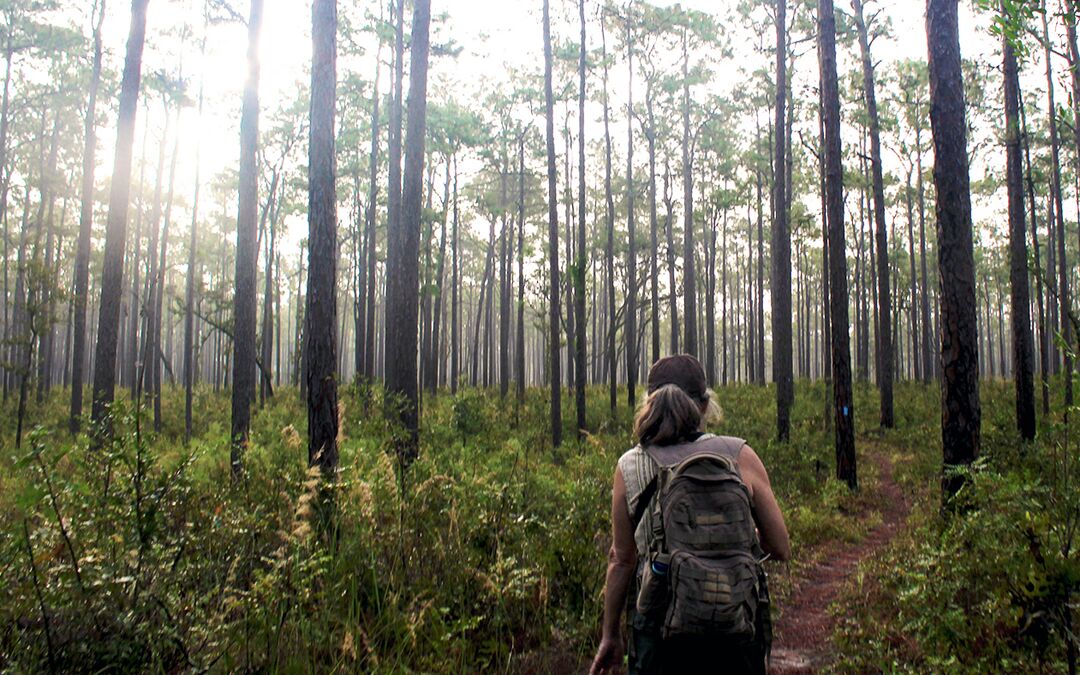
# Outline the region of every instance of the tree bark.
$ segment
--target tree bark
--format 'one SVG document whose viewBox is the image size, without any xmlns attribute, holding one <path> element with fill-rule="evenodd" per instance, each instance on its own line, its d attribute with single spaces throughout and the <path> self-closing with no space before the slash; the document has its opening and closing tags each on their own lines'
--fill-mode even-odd
<svg viewBox="0 0 1080 675">
<path fill-rule="evenodd" d="M 1037 208 L 1033 175 L 1030 154 L 1030 144 L 1023 101 L 1022 91 L 1018 89 L 1019 109 L 1022 122 L 1022 136 L 1025 159 L 1027 196 L 1031 219 L 1032 246 L 1034 262 L 1034 275 L 1036 283 L 1036 295 L 1038 316 L 1039 362 L 1042 410 L 1044 416 L 1049 414 L 1050 407 L 1049 398 L 1049 370 L 1046 329 L 1047 321 L 1046 309 L 1043 296 L 1043 275 L 1038 234 L 1038 225 Z"/>
<path fill-rule="evenodd" d="M 382 41 L 379 40 L 376 52 L 376 66 L 372 97 L 371 134 L 368 195 L 365 217 L 365 252 L 367 259 L 365 267 L 365 305 L 363 361 L 362 368 L 362 381 L 368 385 L 374 380 L 376 342 L 375 320 L 376 242 L 376 212 L 378 197 L 379 138 L 380 120 L 380 100 L 379 83 L 381 72 L 381 63 Z"/>
<path fill-rule="evenodd" d="M 391 402 L 395 419 L 403 425 L 409 435 L 398 448 L 400 459 L 406 466 L 418 456 L 419 418 L 417 363 L 419 270 L 418 270 L 423 178 L 424 174 L 430 11 L 430 0 L 417 0 L 413 12 L 410 51 L 410 74 L 404 176 L 402 190 L 400 220 L 388 241 L 395 254 L 388 258 L 397 268 L 387 268 L 387 306 L 396 308 L 386 323 L 386 372 L 387 392 L 400 400 Z"/>
<path fill-rule="evenodd" d="M 123 264 L 125 245 L 128 207 L 130 199 L 132 150 L 140 80 L 142 55 L 145 39 L 147 7 L 149 0 L 132 0 L 131 20 L 120 94 L 116 145 L 113 164 L 114 173 L 111 185 L 104 254 L 95 362 L 92 421 L 103 426 L 101 430 L 105 436 L 111 436 L 112 427 L 106 420 L 109 406 L 114 401 L 115 388 L 117 343 L 121 304 Z"/>
<path fill-rule="evenodd" d="M 626 356 L 628 405 L 632 410 L 636 403 L 636 390 L 638 369 L 637 328 L 637 262 L 635 212 L 635 191 L 633 171 L 633 152 L 634 146 L 633 119 L 633 34 L 630 15 L 626 19 L 626 38 L 628 75 L 627 104 L 627 138 L 626 189 L 628 257 L 627 262 L 627 302 L 624 329 L 624 340 Z"/>
<path fill-rule="evenodd" d="M 259 55 L 259 33 L 262 20 L 263 0 L 251 0 L 248 33 L 247 78 L 244 90 L 241 117 L 239 180 L 239 199 L 237 221 L 237 241 L 235 267 L 234 311 L 234 341 L 231 444 L 231 465 L 234 479 L 242 473 L 242 458 L 247 446 L 251 416 L 251 402 L 255 396 L 256 292 L 258 177 Z"/>
<path fill-rule="evenodd" d="M 525 398 L 525 307 L 524 290 L 525 286 L 524 267 L 525 188 L 525 146 L 526 132 L 522 129 L 518 141 L 518 212 L 517 233 L 518 241 L 517 250 L 518 280 L 516 314 L 517 325 L 515 357 L 516 401 L 518 415 L 524 404 Z"/>
<path fill-rule="evenodd" d="M 964 481 L 951 470 L 956 466 L 971 464 L 979 455 L 981 413 L 979 397 L 978 367 L 979 363 L 972 225 L 965 116 L 965 104 L 958 31 L 957 0 L 927 0 L 926 20 L 929 56 L 931 120 L 935 154 L 934 178 L 936 190 L 936 213 L 938 224 L 942 352 L 942 426 L 944 471 L 942 485 L 946 500 L 957 493 Z"/>
<path fill-rule="evenodd" d="M 680 330 L 680 324 L 677 297 L 678 299 L 676 280 L 676 252 L 673 228 L 673 199 L 671 193 L 671 184 L 670 167 L 665 159 L 664 190 L 666 247 L 668 274 L 668 293 L 670 332 L 670 354 L 679 354 Z"/>
<path fill-rule="evenodd" d="M 837 478 L 845 482 L 854 490 L 858 487 L 854 435 L 854 416 L 851 379 L 851 365 L 848 332 L 848 301 L 843 210 L 839 93 L 837 79 L 835 40 L 835 14 L 832 0 L 819 0 L 818 11 L 820 60 L 825 142 L 826 201 L 829 237 L 830 287 L 830 305 L 831 323 Z"/>
<path fill-rule="evenodd" d="M 1060 296 L 1061 332 L 1064 343 L 1073 347 L 1072 325 L 1069 316 L 1071 305 L 1069 283 L 1069 270 L 1067 261 L 1065 241 L 1065 230 L 1063 224 L 1059 231 L 1058 255 Z M 1065 19 L 1069 49 L 1069 60 L 1072 89 L 1072 107 L 1075 121 L 1080 118 L 1080 54 L 1077 38 L 1075 2 L 1069 2 L 1069 10 L 1065 14 Z M 1073 390 L 1072 375 L 1073 371 L 1072 348 L 1064 350 L 1066 418 L 1068 414 L 1067 408 L 1073 404 Z M 1073 123 L 1073 128 L 1076 153 L 1075 164 L 1080 171 L 1080 124 Z M 1059 196 L 1062 189 L 1059 182 Z M 1070 651 L 1074 648 L 1070 642 Z M 1059 225 L 1062 218 L 1059 214 Z"/>
<path fill-rule="evenodd" d="M 1012 42 L 1005 36 L 1003 42 L 1004 102 L 1006 129 L 1006 152 L 1010 250 L 1010 302 L 1013 344 L 1013 356 L 1016 399 L 1017 428 L 1025 440 L 1034 440 L 1036 429 L 1033 374 L 1033 351 L 1031 326 L 1026 237 L 1026 217 L 1024 205 L 1022 157 L 1020 143 L 1019 95 L 1020 90 L 1017 61 Z"/>
<path fill-rule="evenodd" d="M 201 137 L 196 141 L 195 179 L 185 287 L 183 376 L 185 391 L 185 444 L 191 441 L 192 426 L 193 390 L 195 378 L 194 337 L 194 308 L 197 271 L 197 252 L 201 162 Z M 209 0 L 204 1 L 204 25 L 200 48 L 201 55 L 205 56 L 207 27 L 209 23 L 208 14 Z M 203 108 L 205 76 L 200 79 L 198 102 L 198 116 L 201 121 Z"/>
<path fill-rule="evenodd" d="M 921 318 L 922 322 L 922 362 L 923 368 L 922 379 L 925 385 L 936 377 L 940 364 L 940 360 L 933 357 L 934 332 L 931 325 L 930 296 L 926 247 L 924 171 L 922 161 L 922 129 L 921 123 L 916 128 L 916 163 L 917 171 L 916 188 L 918 200 L 919 220 L 920 255 Z"/>
<path fill-rule="evenodd" d="M 447 155 L 446 162 L 443 197 L 443 212 L 440 227 L 440 242 L 436 273 L 432 336 L 429 359 L 431 365 L 427 384 L 428 392 L 434 395 L 439 384 L 440 380 L 442 344 L 442 318 L 444 307 L 444 291 L 445 263 L 447 236 L 447 223 L 449 216 L 449 206 L 451 170 L 451 158 Z"/>
<path fill-rule="evenodd" d="M 163 315 L 164 287 L 172 209 L 174 203 L 176 168 L 180 135 L 178 131 L 174 141 L 170 163 L 167 195 L 159 250 L 158 254 L 157 273 L 152 287 L 155 291 L 151 294 L 152 310 L 149 322 L 150 355 L 151 361 L 150 370 L 151 378 L 150 389 L 153 402 L 153 423 L 155 432 L 160 433 L 162 425 L 161 392 L 162 362 L 166 357 L 163 351 L 161 338 Z"/>
<path fill-rule="evenodd" d="M 87 334 L 86 326 L 87 310 L 87 298 L 89 287 L 89 263 L 92 232 L 94 175 L 97 139 L 95 121 L 97 96 L 100 85 L 102 61 L 102 30 L 106 0 L 97 0 L 93 37 L 93 50 L 91 76 L 88 93 L 88 101 L 84 124 L 85 134 L 80 195 L 80 223 L 76 254 L 74 281 L 71 380 L 71 396 L 69 430 L 74 435 L 80 430 L 83 402 L 83 387 L 85 372 Z"/>
<path fill-rule="evenodd" d="M 649 181 L 648 191 L 650 226 L 650 300 L 651 322 L 651 340 L 652 344 L 651 363 L 655 363 L 661 357 L 658 276 L 658 257 L 659 253 L 657 199 L 656 152 L 656 126 L 654 110 L 654 80 L 649 78 L 646 82 L 645 104 L 648 124 L 647 139 L 648 143 Z"/>
<path fill-rule="evenodd" d="M 458 182 L 457 157 L 455 152 L 454 159 L 452 240 L 451 244 L 452 254 L 451 322 L 450 385 L 452 395 L 457 392 L 460 369 L 459 365 L 460 351 L 459 249 L 458 194 Z"/>
<path fill-rule="evenodd" d="M 610 105 L 608 93 L 608 61 L 606 47 L 606 34 L 603 21 L 601 21 L 603 80 L 605 155 L 604 189 L 606 210 L 605 219 L 607 234 L 605 253 L 606 261 L 607 305 L 608 319 L 606 352 L 605 356 L 609 380 L 609 398 L 610 412 L 614 415 L 617 405 L 616 324 L 614 276 L 614 202 L 612 188 L 612 147 L 610 131 Z"/>
<path fill-rule="evenodd" d="M 880 127 L 875 89 L 874 71 L 863 8 L 863 0 L 853 0 L 862 60 L 863 83 L 870 128 L 871 163 L 877 257 L 877 303 L 878 381 L 880 392 L 880 423 L 883 428 L 892 428 L 895 424 L 893 399 L 894 357 L 888 240 L 885 222 L 885 201 L 880 136 Z"/>
<path fill-rule="evenodd" d="M 579 165 L 578 178 L 578 201 L 576 257 L 574 277 L 575 322 L 576 326 L 575 343 L 575 396 L 577 419 L 577 439 L 582 440 L 586 426 L 586 402 L 585 397 L 587 357 L 586 342 L 586 310 L 585 295 L 586 257 L 586 169 L 585 158 L 586 44 L 585 0 L 578 1 L 580 29 L 579 78 L 578 161 Z"/>
<path fill-rule="evenodd" d="M 325 477 L 331 475 L 338 466 L 338 404 L 336 374 L 337 354 L 336 336 L 337 316 L 336 288 L 337 246 L 335 123 L 337 32 L 337 0 L 314 0 L 312 8 L 312 52 L 308 166 L 309 182 L 308 217 L 308 289 L 306 300 L 304 340 L 309 439 L 308 456 L 309 465 L 318 465 Z"/>
<path fill-rule="evenodd" d="M 551 412 L 550 416 L 553 447 L 561 446 L 562 436 L 560 352 L 560 317 L 557 183 L 555 150 L 552 75 L 553 62 L 551 41 L 549 0 L 543 0 L 543 25 L 545 68 L 545 107 L 548 192 L 549 298 L 549 368 L 551 392 Z"/>
<path fill-rule="evenodd" d="M 276 233 L 281 198 L 274 198 L 277 175 L 275 174 L 263 219 L 266 224 L 267 243 L 265 249 L 263 309 L 260 345 L 261 359 L 267 370 L 273 371 L 273 357 L 275 340 L 274 325 L 274 297 Z M 259 395 L 260 405 L 264 404 L 266 399 L 273 396 L 273 378 L 263 377 L 260 380 Z M 360 344 L 360 334 L 358 333 L 356 342 Z M 360 288 L 355 291 L 360 295 Z"/>
<path fill-rule="evenodd" d="M 773 222 L 771 247 L 772 275 L 770 280 L 773 340 L 773 378 L 777 385 L 777 438 L 784 443 L 790 438 L 790 412 L 794 397 L 792 358 L 791 236 L 787 205 L 785 129 L 787 80 L 786 63 L 786 16 L 787 0 L 776 0 L 776 86 L 775 125 L 776 133 L 773 202 Z"/>
</svg>

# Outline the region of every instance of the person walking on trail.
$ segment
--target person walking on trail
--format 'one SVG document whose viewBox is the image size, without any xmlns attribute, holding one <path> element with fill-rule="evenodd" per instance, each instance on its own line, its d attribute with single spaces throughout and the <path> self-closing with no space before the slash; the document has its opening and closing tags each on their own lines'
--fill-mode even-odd
<svg viewBox="0 0 1080 675">
<path fill-rule="evenodd" d="M 693 355 L 676 355 L 657 360 L 648 375 L 648 395 L 635 417 L 634 432 L 639 444 L 621 457 L 615 472 L 612 497 L 612 541 L 606 578 L 602 639 L 589 672 L 594 675 L 618 672 L 622 669 L 624 647 L 619 619 L 629 603 L 628 672 L 632 675 L 663 673 L 765 673 L 771 638 L 768 591 L 762 563 L 765 559 L 788 560 L 791 552 L 786 526 L 761 459 L 743 439 L 717 436 L 702 431 L 720 418 L 720 411 L 700 363 Z"/>
</svg>

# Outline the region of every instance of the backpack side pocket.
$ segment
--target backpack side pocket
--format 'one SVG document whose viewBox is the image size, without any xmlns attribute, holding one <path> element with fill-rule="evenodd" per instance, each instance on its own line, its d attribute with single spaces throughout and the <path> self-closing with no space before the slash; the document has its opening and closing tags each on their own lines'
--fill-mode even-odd
<svg viewBox="0 0 1080 675">
<path fill-rule="evenodd" d="M 669 572 L 670 555 L 660 554 L 654 554 L 647 560 L 643 570 L 636 605 L 637 613 L 647 617 L 662 617 L 668 606 L 670 592 L 670 588 L 668 576 Z"/>
</svg>

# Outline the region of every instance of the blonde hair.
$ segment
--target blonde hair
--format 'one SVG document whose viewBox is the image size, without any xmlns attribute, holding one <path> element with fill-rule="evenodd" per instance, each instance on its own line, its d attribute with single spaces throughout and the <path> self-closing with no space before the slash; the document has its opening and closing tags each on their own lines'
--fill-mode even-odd
<svg viewBox="0 0 1080 675">
<path fill-rule="evenodd" d="M 635 416 L 633 431 L 641 445 L 672 445 L 688 439 L 693 433 L 702 431 L 708 426 L 718 423 L 722 420 L 722 412 L 712 391 L 707 389 L 704 401 L 697 401 L 676 384 L 667 384 L 656 389 L 644 399 Z"/>
</svg>

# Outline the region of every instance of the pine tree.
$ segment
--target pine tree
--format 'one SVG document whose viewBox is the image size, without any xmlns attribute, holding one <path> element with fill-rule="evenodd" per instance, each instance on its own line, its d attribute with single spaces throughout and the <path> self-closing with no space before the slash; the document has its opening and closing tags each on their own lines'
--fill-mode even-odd
<svg viewBox="0 0 1080 675">
<path fill-rule="evenodd" d="M 963 480 L 952 471 L 953 467 L 969 464 L 978 457 L 980 442 L 979 359 L 972 224 L 969 180 L 964 92 L 958 29 L 958 0 L 928 0 L 926 14 L 930 83 L 930 115 L 935 154 L 934 176 L 938 227 L 938 253 L 941 290 L 942 427 L 944 462 L 943 488 L 946 498 L 960 490 Z"/>
<path fill-rule="evenodd" d="M 844 481 L 854 490 L 858 486 L 854 438 L 854 411 L 851 378 L 851 361 L 849 339 L 847 268 L 843 208 L 839 94 L 837 80 L 835 37 L 835 14 L 832 0 L 819 0 L 818 12 L 819 42 L 823 112 L 826 198 L 828 228 L 832 365 L 835 424 L 837 478 Z"/>
<path fill-rule="evenodd" d="M 337 322 L 336 283 L 337 255 L 337 219 L 335 139 L 335 107 L 337 83 L 337 0 L 314 0 L 312 8 L 312 52 L 308 166 L 308 277 L 303 340 L 309 439 L 308 456 L 309 464 L 319 466 L 325 476 L 332 474 L 338 466 L 338 404 L 336 374 L 337 356 L 336 332 Z"/>
<path fill-rule="evenodd" d="M 255 397 L 256 301 L 257 225 L 258 197 L 259 95 L 259 33 L 262 20 L 263 0 L 251 0 L 248 30 L 247 78 L 244 89 L 241 115 L 239 181 L 239 202 L 237 220 L 237 240 L 235 269 L 233 363 L 231 454 L 232 476 L 238 477 L 242 471 L 242 457 L 247 445 L 251 419 L 251 404 Z"/>
<path fill-rule="evenodd" d="M 113 175 L 110 192 L 99 309 L 97 344 L 95 350 L 94 390 L 92 412 L 92 421 L 104 427 L 100 430 L 111 436 L 111 427 L 106 418 L 115 393 L 116 364 L 122 289 L 123 259 L 126 241 L 127 216 L 130 199 L 132 154 L 135 122 L 141 76 L 142 56 L 145 39 L 148 0 L 132 0 L 131 20 L 121 85 Z"/>
</svg>

